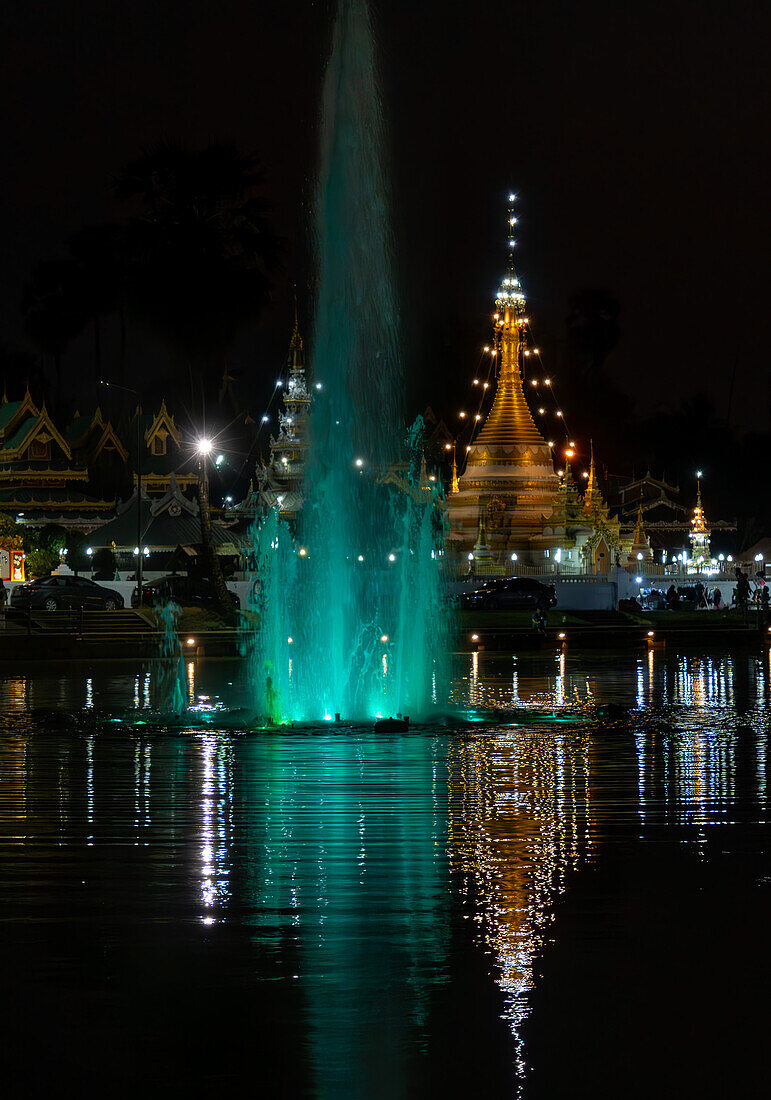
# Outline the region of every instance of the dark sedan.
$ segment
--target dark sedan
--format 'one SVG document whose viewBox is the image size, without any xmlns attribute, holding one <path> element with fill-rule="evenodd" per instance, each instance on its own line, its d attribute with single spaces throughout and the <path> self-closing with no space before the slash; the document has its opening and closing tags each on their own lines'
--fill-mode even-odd
<svg viewBox="0 0 771 1100">
<path fill-rule="evenodd" d="M 170 574 L 143 584 L 143 601 L 146 606 L 153 606 L 171 601 L 183 606 L 193 606 L 216 607 L 216 597 L 213 586 L 207 577 L 192 577 L 181 574 Z M 227 590 L 234 610 L 240 609 L 240 601 L 237 595 Z M 134 587 L 131 598 L 131 605 L 135 608 L 139 606 L 138 587 Z"/>
<path fill-rule="evenodd" d="M 13 608 L 52 611 L 67 609 L 102 610 L 110 611 L 124 608 L 124 600 L 119 592 L 99 585 L 89 579 L 77 576 L 64 576 L 53 575 L 33 580 L 14 588 L 11 594 L 10 603 Z"/>
<path fill-rule="evenodd" d="M 493 580 L 482 582 L 477 589 L 462 594 L 461 603 L 462 607 L 485 609 L 485 610 L 538 608 L 545 611 L 556 606 L 557 599 L 554 585 L 540 582 L 534 578 L 523 577 Z"/>
</svg>

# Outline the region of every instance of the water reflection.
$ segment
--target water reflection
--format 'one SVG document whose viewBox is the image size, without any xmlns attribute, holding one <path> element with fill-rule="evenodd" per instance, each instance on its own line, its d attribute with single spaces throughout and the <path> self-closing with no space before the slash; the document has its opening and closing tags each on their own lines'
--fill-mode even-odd
<svg viewBox="0 0 771 1100">
<path fill-rule="evenodd" d="M 505 995 L 506 1013 L 514 1043 L 517 1073 L 521 1085 L 527 1064 L 520 1033 L 536 978 L 536 965 L 558 896 L 567 888 L 569 874 L 591 856 L 589 733 L 582 732 L 566 734 L 549 729 L 526 729 L 511 733 L 496 733 L 452 746 L 449 756 L 449 783 L 458 796 L 450 799 L 450 862 L 468 907 L 468 916 L 478 924 L 480 939 L 493 956 L 498 981 Z"/>
<path fill-rule="evenodd" d="M 610 912 L 621 944 L 631 908 L 616 879 L 602 880 L 603 869 L 620 864 L 628 890 L 642 882 L 634 913 L 655 923 L 662 904 L 680 956 L 691 950 L 678 908 L 699 895 L 689 859 L 705 869 L 733 856 L 767 820 L 769 654 L 692 654 L 653 650 L 620 655 L 468 656 L 456 676 L 455 693 L 462 704 L 511 712 L 522 724 L 461 731 L 427 730 L 404 737 L 334 729 L 249 736 L 215 731 L 167 737 L 110 725 L 95 731 L 92 716 L 102 706 L 148 709 L 153 669 L 88 668 L 80 679 L 55 669 L 0 679 L 0 704 L 8 720 L 0 744 L 0 919 L 7 934 L 0 961 L 22 968 L 43 991 L 58 988 L 62 967 L 83 976 L 84 999 L 100 986 L 104 958 L 115 950 L 132 961 L 109 973 L 110 991 L 136 966 L 143 980 L 131 1014 L 114 1006 L 110 1035 L 147 1043 L 151 1020 L 147 991 L 167 982 L 177 1015 L 192 1027 L 210 1007 L 213 987 L 230 1060 L 249 1047 L 255 1030 L 273 1026 L 279 1050 L 302 1067 L 302 1095 L 338 1096 L 451 1095 L 513 1096 L 515 1090 L 479 1082 L 478 1075 L 500 1058 L 513 1068 L 520 1096 L 530 1098 L 533 1076 L 548 1063 L 548 1005 L 568 1004 L 561 970 L 548 967 L 555 949 L 572 961 L 605 948 L 590 921 L 572 941 L 560 917 L 591 889 L 594 920 Z M 191 698 L 238 696 L 237 669 L 190 660 L 185 664 Z M 771 871 L 762 834 L 747 884 L 732 876 L 727 894 L 740 913 Z M 65 698 L 86 724 L 39 724 L 32 709 Z M 529 722 L 528 709 L 585 714 L 577 725 Z M 596 704 L 620 703 L 624 718 L 605 725 L 591 719 Z M 683 1023 L 662 1000 L 655 1008 L 676 1036 Z M 71 930 L 73 919 L 109 953 L 102 957 Z M 35 1013 L 14 1005 L 18 1020 L 34 1035 Z M 712 952 L 710 975 L 735 964 Z M 633 939 L 621 964 L 636 974 Z M 590 1001 L 592 974 L 582 975 Z"/>
</svg>

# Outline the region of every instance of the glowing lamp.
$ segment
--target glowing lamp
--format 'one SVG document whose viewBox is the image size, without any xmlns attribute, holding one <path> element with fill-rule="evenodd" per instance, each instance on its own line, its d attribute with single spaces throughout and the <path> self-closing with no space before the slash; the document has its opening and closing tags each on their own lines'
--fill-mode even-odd
<svg viewBox="0 0 771 1100">
<path fill-rule="evenodd" d="M 643 554 L 640 552 L 638 552 L 637 555 L 637 560 L 639 561 L 643 559 Z"/>
<path fill-rule="evenodd" d="M 93 548 L 89 546 L 89 547 L 86 548 L 86 553 L 89 557 L 93 555 Z"/>
<path fill-rule="evenodd" d="M 188 637 L 186 640 L 186 645 L 189 646 L 193 646 L 195 643 L 195 638 L 193 637 Z"/>
<path fill-rule="evenodd" d="M 212 449 L 212 443 L 210 439 L 206 438 L 202 438 L 198 440 L 197 446 L 197 450 L 200 455 L 208 455 Z"/>
<path fill-rule="evenodd" d="M 294 644 L 293 643 L 293 639 L 290 635 L 287 639 L 287 643 L 290 645 Z"/>
<path fill-rule="evenodd" d="M 396 555 L 393 553 L 389 553 L 388 558 L 389 562 L 393 563 L 396 559 Z"/>
<path fill-rule="evenodd" d="M 651 630 L 647 632 L 647 636 L 650 638 L 654 637 L 654 631 Z"/>
<path fill-rule="evenodd" d="M 305 547 L 301 547 L 298 552 L 299 556 L 303 557 L 307 556 L 307 550 Z"/>
<path fill-rule="evenodd" d="M 364 560 L 364 556 L 360 554 L 359 556 L 358 554 L 358 559 L 356 559 L 360 562 L 363 562 Z"/>
<path fill-rule="evenodd" d="M 385 644 L 389 641 L 389 636 L 386 634 L 382 634 L 384 635 L 381 635 L 380 641 Z"/>
<path fill-rule="evenodd" d="M 475 642 L 479 640 L 479 635 L 477 634 L 472 634 L 471 636 L 471 640 Z"/>
<path fill-rule="evenodd" d="M 472 552 L 469 552 L 467 556 L 469 561 L 473 561 L 474 560 L 474 556 Z"/>
<path fill-rule="evenodd" d="M 563 640 L 566 638 L 566 634 L 563 632 L 561 632 L 558 634 L 558 638 Z"/>
<path fill-rule="evenodd" d="M 640 576 L 636 576 L 635 580 L 637 584 L 641 584 L 642 582 L 642 577 Z"/>
<path fill-rule="evenodd" d="M 364 460 L 362 458 L 358 458 L 355 460 L 355 464 L 357 468 L 362 468 L 364 464 Z"/>
<path fill-rule="evenodd" d="M 515 563 L 518 559 L 518 556 L 515 552 L 510 555 L 510 560 Z"/>
</svg>

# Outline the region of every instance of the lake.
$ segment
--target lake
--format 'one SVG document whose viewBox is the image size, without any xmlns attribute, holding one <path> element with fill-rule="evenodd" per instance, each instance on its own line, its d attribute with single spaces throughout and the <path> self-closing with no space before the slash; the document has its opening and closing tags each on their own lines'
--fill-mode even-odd
<svg viewBox="0 0 771 1100">
<path fill-rule="evenodd" d="M 263 1097 L 542 1097 L 761 1096 L 768 1092 L 765 1049 L 769 1023 L 771 860 L 768 794 L 769 650 L 704 654 L 672 651 L 466 656 L 457 658 L 452 701 L 469 722 L 458 728 L 436 724 L 397 734 L 334 725 L 256 733 L 209 728 L 187 732 L 137 725 L 158 703 L 154 664 L 27 665 L 0 673 L 0 963 L 4 977 L 2 1078 L 8 1095 L 147 1092 L 200 1096 L 223 1090 Z M 195 705 L 245 705 L 249 687 L 237 662 L 199 660 L 185 665 L 189 700 Z"/>
</svg>

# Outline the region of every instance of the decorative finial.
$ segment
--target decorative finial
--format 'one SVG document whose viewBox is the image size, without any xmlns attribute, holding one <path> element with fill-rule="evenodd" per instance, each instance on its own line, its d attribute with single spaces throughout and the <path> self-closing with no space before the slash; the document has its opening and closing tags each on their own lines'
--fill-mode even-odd
<svg viewBox="0 0 771 1100">
<path fill-rule="evenodd" d="M 302 370 L 304 367 L 304 347 L 299 328 L 299 314 L 296 290 L 296 285 L 293 283 L 294 309 L 294 325 L 289 347 L 289 370 Z"/>
</svg>

